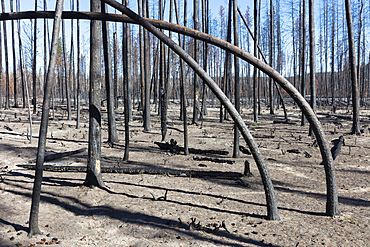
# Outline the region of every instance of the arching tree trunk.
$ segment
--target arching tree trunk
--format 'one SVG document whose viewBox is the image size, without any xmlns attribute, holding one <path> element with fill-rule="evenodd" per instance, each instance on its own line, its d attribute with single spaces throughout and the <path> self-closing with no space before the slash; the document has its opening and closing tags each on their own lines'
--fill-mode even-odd
<svg viewBox="0 0 370 247">
<path fill-rule="evenodd" d="M 147 29 L 157 37 L 163 41 L 181 57 L 186 61 L 207 84 L 210 88 L 218 97 L 222 101 L 232 117 L 237 124 L 253 155 L 259 168 L 266 194 L 266 199 L 268 211 L 267 218 L 271 220 L 277 220 L 279 219 L 273 186 L 268 171 L 261 155 L 255 142 L 254 141 L 243 120 L 235 109 L 225 95 L 211 78 L 202 69 L 182 48 L 153 26 L 150 23 L 122 5 L 112 0 L 106 0 L 107 3 L 123 12 L 125 14 L 132 18 Z"/>
<path fill-rule="evenodd" d="M 52 41 L 51 54 L 47 76 L 47 82 L 45 87 L 42 116 L 39 134 L 38 148 L 37 152 L 36 165 L 35 177 L 32 195 L 32 200 L 29 223 L 29 232 L 28 236 L 31 237 L 37 234 L 41 234 L 38 224 L 39 205 L 40 203 L 41 188 L 43 172 L 43 167 L 45 151 L 47 129 L 48 125 L 50 102 L 50 98 L 51 92 L 55 78 L 55 69 L 57 54 L 58 40 L 60 25 L 61 18 L 63 7 L 63 0 L 58 0 L 56 4 L 56 8 L 54 22 Z"/>
<path fill-rule="evenodd" d="M 348 32 L 349 48 L 349 55 L 351 71 L 352 91 L 353 116 L 352 130 L 352 134 L 360 135 L 361 134 L 360 130 L 359 119 L 359 92 L 357 79 L 356 64 L 356 59 L 354 39 L 353 23 L 352 19 L 351 4 L 350 0 L 345 0 L 346 14 Z"/>
<path fill-rule="evenodd" d="M 87 186 L 99 186 L 103 188 L 104 184 L 101 173 L 101 97 L 101 27 L 101 21 L 92 20 L 90 24 L 90 82 L 89 105 L 89 139 L 88 150 L 87 173 L 84 184 Z M 101 12 L 101 0 L 91 0 L 91 12 Z"/>
</svg>

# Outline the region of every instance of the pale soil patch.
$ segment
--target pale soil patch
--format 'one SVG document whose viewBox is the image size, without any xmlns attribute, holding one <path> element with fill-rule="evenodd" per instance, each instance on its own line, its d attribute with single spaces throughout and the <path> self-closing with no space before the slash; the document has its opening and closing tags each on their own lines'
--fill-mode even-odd
<svg viewBox="0 0 370 247">
<path fill-rule="evenodd" d="M 253 135 L 275 135 L 273 139 L 255 138 L 266 161 L 274 185 L 281 221 L 268 221 L 264 219 L 266 212 L 264 191 L 257 169 L 251 157 L 242 153 L 233 165 L 193 160 L 193 156 L 173 155 L 158 148 L 153 142 L 161 140 L 159 117 L 152 111 L 151 132 L 142 132 L 141 116 L 134 110 L 134 119 L 130 124 L 130 163 L 122 162 L 124 145 L 124 123 L 122 107 L 118 109 L 117 124 L 120 142 L 112 148 L 103 142 L 102 148 L 102 167 L 168 168 L 182 170 L 221 171 L 243 172 L 245 159 L 250 162 L 254 177 L 245 179 L 247 186 L 236 179 L 194 178 L 154 175 L 103 174 L 103 178 L 109 190 L 82 187 L 85 177 L 84 173 L 66 173 L 44 172 L 39 224 L 44 234 L 27 239 L 27 231 L 34 172 L 17 167 L 36 157 L 37 137 L 30 145 L 27 139 L 28 127 L 27 114 L 24 109 L 0 110 L 0 168 L 9 167 L 2 174 L 0 185 L 0 246 L 30 246 L 44 238 L 49 241 L 56 237 L 62 246 L 258 246 L 370 246 L 370 188 L 369 168 L 370 164 L 369 121 L 360 122 L 365 133 L 360 136 L 345 135 L 345 145 L 335 162 L 341 215 L 333 218 L 324 216 L 326 200 L 326 188 L 324 172 L 319 149 L 310 145 L 315 141 L 307 136 L 308 126 L 300 127 L 300 113 L 290 107 L 290 117 L 297 125 L 272 124 L 273 117 L 264 111 L 258 124 L 253 126 L 251 110 L 243 109 L 242 115 Z M 233 131 L 233 122 L 218 123 L 218 108 L 210 108 L 202 127 L 189 124 L 189 147 L 204 149 L 225 150 L 231 152 L 227 157 L 216 156 L 212 157 L 232 159 Z M 87 147 L 88 129 L 87 109 L 82 112 L 81 129 L 75 129 L 75 122 L 63 120 L 63 110 L 57 110 L 55 120 L 51 120 L 48 133 L 47 153 L 70 151 Z M 351 125 L 350 121 L 320 116 L 329 141 L 349 132 Z M 174 139 L 183 147 L 182 126 L 179 120 L 178 105 L 171 105 L 168 122 L 169 126 L 166 140 Z M 86 165 L 87 152 L 54 161 L 77 166 Z M 227 231 L 223 228 L 212 232 L 190 230 L 191 218 L 196 218 L 196 222 L 212 230 L 224 221 Z M 105 112 L 103 118 L 103 141 L 107 139 L 107 123 Z M 33 135 L 38 137 L 39 119 L 35 115 Z M 285 152 L 290 149 L 298 149 L 302 152 L 298 154 Z M 166 200 L 157 200 L 167 192 Z M 363 116 L 369 115 L 368 111 L 361 111 Z M 303 151 L 313 156 L 307 159 Z M 239 144 L 247 146 L 242 138 Z M 283 118 L 280 110 L 276 117 Z"/>
</svg>

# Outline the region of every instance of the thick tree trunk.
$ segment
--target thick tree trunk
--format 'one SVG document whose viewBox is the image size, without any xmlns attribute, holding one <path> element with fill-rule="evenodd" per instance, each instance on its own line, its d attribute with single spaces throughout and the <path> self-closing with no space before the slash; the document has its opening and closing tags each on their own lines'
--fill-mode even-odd
<svg viewBox="0 0 370 247">
<path fill-rule="evenodd" d="M 36 167 L 35 177 L 32 195 L 32 200 L 29 223 L 29 232 L 28 236 L 31 237 L 37 234 L 41 234 L 38 224 L 39 206 L 40 202 L 41 188 L 43 172 L 43 166 L 45 153 L 46 137 L 48 124 L 50 103 L 50 96 L 51 92 L 55 79 L 54 80 L 55 69 L 57 54 L 58 40 L 60 25 L 61 18 L 63 6 L 63 0 L 58 0 L 56 6 L 53 31 L 52 41 L 51 54 L 47 76 L 47 82 L 45 87 L 42 116 L 39 134 L 38 148 L 37 152 Z"/>
<path fill-rule="evenodd" d="M 102 24 L 103 44 L 104 53 L 105 73 L 105 82 L 106 90 L 108 121 L 108 142 L 111 146 L 116 142 L 118 142 L 118 137 L 117 135 L 116 124 L 114 106 L 114 90 L 112 78 L 112 65 L 111 61 L 110 42 L 109 29 L 107 21 L 102 20 Z M 106 8 L 104 3 L 101 7 L 102 9 L 102 13 L 106 13 Z"/>
<path fill-rule="evenodd" d="M 101 26 L 101 21 L 92 20 L 90 24 L 90 82 L 89 105 L 89 140 L 88 149 L 87 172 L 86 178 L 84 184 L 91 187 L 96 186 L 102 187 L 105 186 L 102 178 L 101 171 L 101 96 Z M 101 0 L 90 0 L 91 8 L 91 12 L 101 12 Z"/>
<path fill-rule="evenodd" d="M 359 135 L 361 134 L 360 130 L 359 117 L 359 93 L 356 68 L 356 57 L 354 39 L 353 23 L 352 19 L 351 4 L 350 0 L 345 0 L 346 14 L 348 32 L 349 48 L 349 55 L 351 71 L 352 91 L 353 116 L 352 131 L 353 134 Z"/>
</svg>

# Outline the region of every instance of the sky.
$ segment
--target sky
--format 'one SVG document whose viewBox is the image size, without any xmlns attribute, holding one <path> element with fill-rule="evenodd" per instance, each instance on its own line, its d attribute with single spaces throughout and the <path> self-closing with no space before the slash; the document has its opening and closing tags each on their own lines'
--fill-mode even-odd
<svg viewBox="0 0 370 247">
<path fill-rule="evenodd" d="M 81 31 L 82 39 L 81 37 L 82 47 L 87 48 L 81 52 L 88 54 L 87 53 L 89 32 L 89 21 L 81 21 Z M 211 15 L 215 17 L 219 15 L 220 6 L 222 5 L 226 7 L 228 3 L 228 0 L 209 0 Z M 20 11 L 34 11 L 35 7 L 35 0 L 20 0 Z M 239 0 L 238 3 L 239 8 L 243 11 L 249 6 L 251 9 L 253 6 L 253 0 Z M 90 0 L 80 0 L 80 11 L 90 11 Z M 66 41 L 70 40 L 71 24 L 69 20 L 65 20 Z M 38 47 L 38 61 L 42 60 L 43 52 L 43 39 L 40 39 Z M 21 20 L 22 33 L 22 37 L 25 37 L 25 26 L 31 26 L 31 20 Z M 56 0 L 46 0 L 47 10 L 51 11 L 55 9 Z M 69 11 L 71 10 L 71 0 L 64 0 L 64 10 Z M 137 1 L 129 0 L 130 4 L 129 5 L 131 9 L 135 12 L 137 12 Z M 188 18 L 191 18 L 192 10 L 193 0 L 188 0 Z M 40 11 L 44 10 L 44 0 L 37 0 L 37 7 Z M 38 35 L 43 36 L 43 21 L 39 21 L 38 27 L 41 33 Z M 7 20 L 7 28 L 8 38 L 11 34 L 11 22 Z M 10 1 L 5 1 L 5 11 L 10 13 Z M 12 55 L 13 54 L 9 53 L 9 65 L 12 69 Z M 52 20 L 48 21 L 49 25 L 50 33 L 52 29 Z M 37 66 L 38 70 L 42 65 L 43 67 L 43 62 L 37 62 Z M 170 8 L 169 7 L 169 0 L 164 0 L 166 3 L 166 9 Z M 114 13 L 113 8 L 109 7 L 107 12 Z M 184 0 L 178 0 L 181 7 Z M 165 14 L 165 20 L 168 20 L 168 14 Z M 16 38 L 15 42 L 18 47 L 18 42 Z M 14 4 L 19 1 L 13 0 Z M 16 11 L 16 7 L 14 5 L 14 12 Z M 77 6 L 74 6 L 75 11 Z M 25 49 L 26 44 L 23 44 Z M 76 27 L 74 31 L 76 34 Z M 3 61 L 5 58 L 3 55 Z M 9 48 L 8 47 L 10 53 L 10 46 Z M 153 2 L 152 0 L 148 1 Z"/>
</svg>

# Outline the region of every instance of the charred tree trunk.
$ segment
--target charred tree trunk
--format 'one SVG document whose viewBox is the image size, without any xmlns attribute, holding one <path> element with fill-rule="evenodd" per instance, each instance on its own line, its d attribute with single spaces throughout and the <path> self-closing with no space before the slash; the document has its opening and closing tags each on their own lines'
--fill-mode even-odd
<svg viewBox="0 0 370 247">
<path fill-rule="evenodd" d="M 66 50 L 65 33 L 65 23 L 63 19 L 62 24 L 62 37 L 63 47 L 64 65 L 64 79 L 66 91 L 67 107 L 67 119 L 70 120 L 71 120 L 71 111 L 70 92 L 70 87 L 69 82 L 68 84 L 69 79 L 67 79 L 68 72 L 67 67 L 68 69 L 67 60 Z M 71 67 L 70 68 L 71 70 Z"/>
<path fill-rule="evenodd" d="M 118 142 L 118 137 L 117 135 L 116 124 L 114 106 L 114 90 L 112 78 L 112 68 L 110 48 L 110 44 L 109 29 L 107 21 L 102 20 L 102 24 L 103 44 L 104 53 L 105 71 L 105 80 L 106 92 L 107 102 L 108 124 L 108 142 L 111 146 L 116 142 Z M 106 8 L 104 3 L 101 7 L 102 9 L 102 13 L 106 13 Z"/>
<path fill-rule="evenodd" d="M 81 80 L 80 82 L 81 74 L 81 66 L 80 55 L 81 57 L 80 50 L 80 20 L 77 20 L 77 82 L 77 114 L 76 125 L 76 129 L 78 129 L 80 124 L 81 103 Z M 79 0 L 77 0 L 77 12 L 79 12 Z"/>
<path fill-rule="evenodd" d="M 180 58 L 180 68 L 181 76 L 180 80 L 181 90 L 181 116 L 183 121 L 184 131 L 184 153 L 185 155 L 189 155 L 188 141 L 187 118 L 186 98 L 186 94 L 185 84 L 186 80 L 185 67 L 184 60 Z M 179 14 L 179 9 L 177 4 L 177 0 L 174 0 L 175 5 L 176 15 L 177 24 L 180 25 Z M 178 37 L 179 41 L 179 45 L 184 49 L 185 45 L 185 35 L 182 40 L 180 33 Z M 184 12 L 186 15 L 187 11 L 187 1 L 185 0 L 184 5 Z M 186 18 L 184 18 L 184 25 L 186 28 Z"/>
<path fill-rule="evenodd" d="M 144 30 L 144 75 L 145 83 L 144 88 L 145 92 L 144 95 L 145 99 L 144 106 L 144 120 L 143 118 L 144 126 L 144 130 L 146 131 L 150 131 L 150 47 L 149 32 L 146 30 Z M 147 0 L 143 0 L 143 6 L 142 4 L 143 12 L 143 17 L 148 17 L 149 8 Z"/>
<path fill-rule="evenodd" d="M 9 71 L 8 52 L 8 47 L 7 36 L 6 25 L 6 21 L 3 21 L 4 42 L 5 58 L 5 66 L 6 66 L 5 70 L 5 74 L 6 86 L 5 84 L 6 89 L 6 93 L 5 98 L 6 96 L 5 103 L 5 109 L 9 109 L 10 107 L 9 99 L 10 97 L 10 91 L 9 86 L 10 88 L 9 81 Z M 4 0 L 1 0 L 2 4 L 2 12 L 5 13 L 5 7 Z"/>
<path fill-rule="evenodd" d="M 269 54 L 269 63 L 271 67 L 274 67 L 274 58 L 275 54 L 274 49 L 274 38 L 275 40 L 274 32 L 275 34 L 274 25 L 274 7 L 273 0 L 270 0 L 270 35 Z M 273 81 L 271 77 L 269 80 L 269 94 L 270 102 L 269 100 L 270 106 L 270 114 L 274 115 L 274 92 Z"/>
<path fill-rule="evenodd" d="M 129 24 L 124 22 L 123 27 L 123 54 L 127 54 L 123 58 L 124 89 L 124 104 L 125 126 L 125 143 L 124 160 L 127 161 L 129 160 L 129 141 L 130 137 L 129 133 L 129 126 L 131 107 L 130 103 L 131 101 L 130 95 L 131 93 L 130 85 L 131 81 L 131 51 L 130 47 L 131 45 Z M 123 0 L 124 6 L 128 6 L 128 0 Z"/>
<path fill-rule="evenodd" d="M 306 70 L 305 72 L 306 65 L 305 67 L 306 61 L 305 62 L 306 56 L 306 32 L 306 0 L 303 1 L 302 26 L 302 43 L 301 62 L 301 93 L 304 98 L 305 98 L 305 83 L 306 79 L 305 74 Z M 302 112 L 301 125 L 302 126 L 304 126 L 306 121 L 305 118 L 304 114 Z"/>
<path fill-rule="evenodd" d="M 15 39 L 14 34 L 15 30 L 14 25 L 14 20 L 11 21 L 12 35 L 12 47 L 13 65 L 13 73 L 14 97 L 14 107 L 17 108 L 18 108 L 18 104 L 17 89 L 17 81 L 16 70 L 17 72 L 16 65 L 16 60 L 15 43 Z M 13 0 L 10 0 L 10 11 L 13 12 Z"/>
<path fill-rule="evenodd" d="M 200 110 L 199 103 L 199 78 L 194 72 L 193 91 L 193 117 L 192 124 L 197 124 L 199 117 Z M 199 30 L 199 2 L 198 0 L 194 0 L 193 13 L 194 30 Z M 194 39 L 194 58 L 197 63 L 199 63 L 199 41 L 196 39 Z"/>
<path fill-rule="evenodd" d="M 235 108 L 238 113 L 240 113 L 240 90 L 239 69 L 239 58 L 235 56 L 234 57 L 234 66 L 235 92 Z M 238 21 L 237 4 L 237 0 L 231 0 L 233 1 L 233 5 L 229 7 L 233 7 L 233 11 L 234 37 L 234 45 L 238 47 L 239 45 L 239 34 L 238 32 L 239 28 Z M 234 137 L 233 154 L 233 158 L 238 158 L 240 157 L 239 150 L 239 131 L 236 124 L 234 124 Z"/>
<path fill-rule="evenodd" d="M 349 57 L 351 70 L 352 92 L 353 115 L 352 132 L 352 134 L 360 135 L 361 134 L 360 130 L 359 117 L 359 91 L 357 78 L 356 65 L 356 57 L 354 39 L 353 23 L 352 19 L 351 4 L 350 0 L 345 0 L 346 14 L 348 32 L 349 48 Z"/>
<path fill-rule="evenodd" d="M 50 103 L 50 98 L 51 92 L 55 78 L 55 69 L 57 54 L 58 40 L 60 25 L 61 18 L 63 7 L 63 0 L 58 0 L 56 4 L 56 8 L 54 22 L 52 41 L 51 54 L 47 76 L 47 82 L 45 87 L 42 116 L 40 128 L 38 146 L 36 164 L 36 168 L 35 177 L 32 195 L 32 200 L 29 223 L 29 231 L 28 236 L 31 237 L 37 234 L 41 234 L 38 224 L 39 206 L 40 202 L 41 188 L 43 172 L 43 166 L 45 153 L 46 137 L 48 124 Z"/>
<path fill-rule="evenodd" d="M 316 60 L 315 51 L 316 53 L 315 46 L 315 40 L 314 9 L 314 0 L 309 0 L 309 27 L 310 47 L 310 90 L 311 94 L 310 103 L 311 107 L 315 112 L 316 110 L 316 73 L 315 58 Z M 312 136 L 314 135 L 311 124 L 310 125 L 309 135 Z"/>
<path fill-rule="evenodd" d="M 34 28 L 33 47 L 33 51 L 32 70 L 33 90 L 33 113 L 36 114 L 37 98 L 37 87 L 36 68 L 37 62 L 36 64 L 37 54 L 37 31 L 37 19 L 34 19 Z M 35 11 L 37 11 L 37 1 L 35 1 Z"/>
<path fill-rule="evenodd" d="M 101 21 L 95 20 L 90 21 L 90 82 L 89 105 L 89 139 L 88 150 L 87 173 L 84 185 L 94 187 L 92 186 L 97 186 L 101 187 L 105 186 L 102 178 L 101 171 L 101 96 L 101 25 Z M 101 0 L 91 0 L 91 12 L 101 12 Z"/>
<path fill-rule="evenodd" d="M 253 80 L 253 110 L 254 122 L 258 122 L 258 108 L 257 104 L 258 84 L 258 79 L 257 74 L 258 74 L 256 65 L 255 67 L 254 65 Z M 257 48 L 258 42 L 258 0 L 254 0 L 254 56 L 257 57 L 258 57 L 258 50 Z"/>
</svg>

